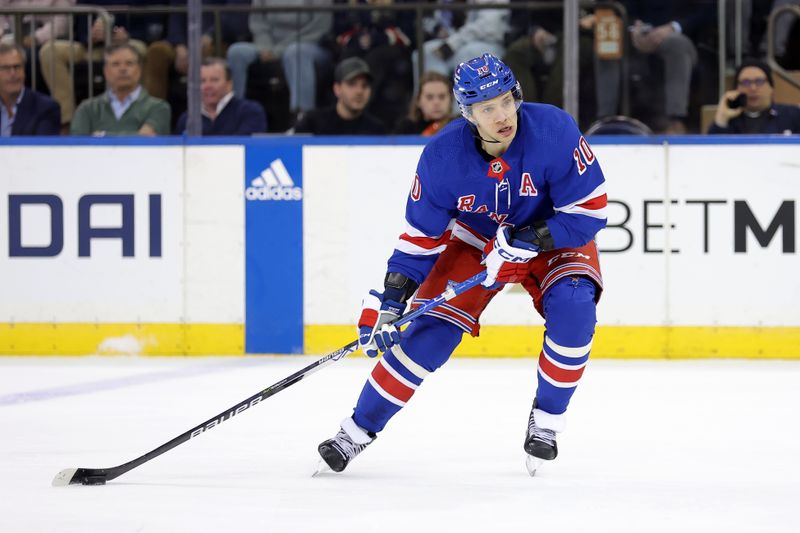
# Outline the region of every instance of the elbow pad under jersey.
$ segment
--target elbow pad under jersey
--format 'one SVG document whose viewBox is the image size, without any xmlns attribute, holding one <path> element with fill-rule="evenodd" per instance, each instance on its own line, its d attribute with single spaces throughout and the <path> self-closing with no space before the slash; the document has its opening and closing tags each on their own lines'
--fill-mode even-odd
<svg viewBox="0 0 800 533">
<path fill-rule="evenodd" d="M 538 247 L 541 251 L 549 251 L 555 248 L 553 238 L 545 221 L 537 221 L 530 226 L 511 232 L 511 239 L 515 240 L 519 240 L 533 244 Z"/>
<path fill-rule="evenodd" d="M 396 301 L 400 303 L 404 303 L 416 292 L 418 285 L 415 281 L 402 274 L 394 272 L 387 272 L 384 282 L 384 298 Z"/>
</svg>

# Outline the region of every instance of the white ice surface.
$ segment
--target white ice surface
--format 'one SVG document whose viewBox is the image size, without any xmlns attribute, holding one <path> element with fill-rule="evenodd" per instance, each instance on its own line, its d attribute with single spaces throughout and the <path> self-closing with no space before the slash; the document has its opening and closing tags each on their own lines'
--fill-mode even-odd
<svg viewBox="0 0 800 533">
<path fill-rule="evenodd" d="M 310 477 L 317 463 L 316 445 L 336 432 L 340 420 L 349 414 L 373 362 L 361 357 L 345 359 L 278 394 L 245 413 L 102 486 L 50 487 L 56 472 L 69 467 L 111 467 L 137 457 L 316 360 L 308 357 L 264 358 L 172 358 L 96 357 L 88 358 L 0 358 L 0 532 L 338 532 L 670 532 L 800 532 L 800 363 L 781 361 L 591 361 L 571 405 L 567 430 L 559 439 L 559 457 L 530 478 L 525 471 L 522 441 L 535 382 L 535 360 L 454 360 L 428 379 L 407 406 L 345 473 Z"/>
</svg>

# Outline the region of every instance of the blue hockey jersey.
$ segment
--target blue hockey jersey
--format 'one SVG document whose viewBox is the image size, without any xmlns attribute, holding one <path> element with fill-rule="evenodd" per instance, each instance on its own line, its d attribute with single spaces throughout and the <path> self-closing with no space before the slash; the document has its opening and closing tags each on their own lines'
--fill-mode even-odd
<svg viewBox="0 0 800 533">
<path fill-rule="evenodd" d="M 507 151 L 489 162 L 477 147 L 472 128 L 462 119 L 453 122 L 426 145 L 420 158 L 406 207 L 406 232 L 402 234 L 388 263 L 388 272 L 400 272 L 418 283 L 423 281 L 451 238 L 457 238 L 482 249 L 485 243 L 493 237 L 501 224 L 520 228 L 545 220 L 557 249 L 585 246 L 606 224 L 606 204 L 605 179 L 596 158 L 571 117 L 559 108 L 545 104 L 523 103 L 520 108 L 517 132 Z"/>
</svg>

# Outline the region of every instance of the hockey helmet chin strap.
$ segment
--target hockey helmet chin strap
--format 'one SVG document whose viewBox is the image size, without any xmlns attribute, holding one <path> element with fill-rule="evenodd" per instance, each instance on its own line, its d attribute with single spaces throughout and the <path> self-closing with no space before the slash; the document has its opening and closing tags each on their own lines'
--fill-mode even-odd
<svg viewBox="0 0 800 533">
<path fill-rule="evenodd" d="M 503 141 L 496 140 L 492 140 L 486 139 L 481 136 L 479 132 L 476 124 L 471 119 L 466 116 L 464 116 L 471 130 L 473 137 L 481 141 L 488 143 L 494 143 L 499 144 Z M 519 104 L 522 102 L 516 102 L 517 106 L 517 110 L 516 112 L 519 125 L 519 116 L 520 118 L 519 109 Z"/>
<path fill-rule="evenodd" d="M 490 143 L 496 143 L 500 145 L 501 141 L 495 140 L 491 140 L 483 138 L 478 131 L 477 126 L 471 122 L 469 122 L 473 137 L 483 142 Z"/>
</svg>

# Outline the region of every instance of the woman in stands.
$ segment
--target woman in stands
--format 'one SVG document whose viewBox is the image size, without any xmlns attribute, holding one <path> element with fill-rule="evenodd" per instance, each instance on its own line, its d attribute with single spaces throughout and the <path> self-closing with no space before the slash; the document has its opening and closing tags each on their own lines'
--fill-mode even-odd
<svg viewBox="0 0 800 533">
<path fill-rule="evenodd" d="M 399 121 L 395 130 L 396 134 L 410 134 L 428 136 L 435 134 L 448 123 L 455 118 L 452 112 L 453 108 L 453 97 L 451 81 L 445 76 L 437 72 L 429 71 L 422 75 L 417 95 L 412 101 L 408 116 Z"/>
</svg>

